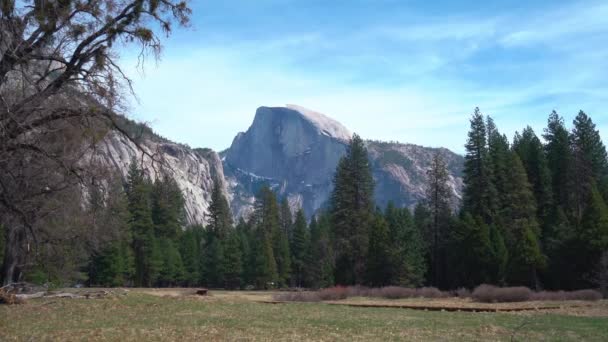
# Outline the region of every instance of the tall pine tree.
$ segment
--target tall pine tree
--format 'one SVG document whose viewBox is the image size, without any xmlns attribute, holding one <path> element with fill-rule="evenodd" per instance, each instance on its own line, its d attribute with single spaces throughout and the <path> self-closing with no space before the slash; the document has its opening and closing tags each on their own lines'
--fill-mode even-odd
<svg viewBox="0 0 608 342">
<path fill-rule="evenodd" d="M 366 267 L 366 255 L 368 251 L 368 243 L 370 227 L 374 219 L 374 202 L 373 195 L 374 183 L 370 167 L 367 150 L 363 141 L 356 133 L 352 139 L 345 155 L 339 162 L 334 179 L 334 187 L 330 204 L 333 239 L 333 249 L 336 253 L 335 274 L 335 281 L 341 285 L 360 284 L 364 282 Z"/>
<path fill-rule="evenodd" d="M 310 237 L 304 212 L 301 208 L 297 213 L 293 231 L 293 236 L 291 246 L 292 273 L 293 285 L 300 287 L 305 286 L 307 281 L 307 266 L 311 263 L 310 256 Z"/>
<path fill-rule="evenodd" d="M 495 214 L 497 209 L 497 194 L 495 186 L 492 182 L 491 165 L 489 161 L 487 139 L 487 131 L 483 116 L 478 108 L 476 108 L 471 120 L 471 128 L 468 134 L 468 139 L 465 146 L 466 152 L 464 170 L 463 210 L 469 213 L 474 217 L 480 217 L 486 223 L 492 223 Z"/>
</svg>

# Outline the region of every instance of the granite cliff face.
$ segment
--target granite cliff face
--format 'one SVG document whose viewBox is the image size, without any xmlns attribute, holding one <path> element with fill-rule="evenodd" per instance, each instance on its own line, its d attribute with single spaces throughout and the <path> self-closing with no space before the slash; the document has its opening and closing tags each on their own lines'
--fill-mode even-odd
<svg viewBox="0 0 608 342">
<path fill-rule="evenodd" d="M 169 141 L 150 132 L 141 137 L 140 143 L 147 152 L 143 157 L 143 167 L 153 180 L 160 175 L 161 164 L 152 160 L 146 154 L 165 161 L 163 169 L 175 178 L 185 197 L 188 224 L 206 224 L 213 179 L 221 180 L 235 217 L 246 217 L 253 211 L 255 194 L 265 183 L 277 192 L 280 198 L 287 198 L 293 210 L 302 207 L 309 216 L 325 206 L 333 188 L 332 181 L 337 164 L 346 151 L 352 133 L 340 123 L 324 115 L 298 106 L 289 105 L 285 107 L 261 107 L 257 110 L 252 124 L 246 132 L 238 134 L 229 148 L 219 154 L 209 149 L 195 149 Z M 423 198 L 426 184 L 426 172 L 435 153 L 440 152 L 448 164 L 450 175 L 450 183 L 456 203 L 460 198 L 462 190 L 462 179 L 463 157 L 447 150 L 390 142 L 367 141 L 371 167 L 376 184 L 375 197 L 379 206 L 384 207 L 390 200 L 399 206 L 412 207 Z M 142 154 L 132 142 L 116 132 L 109 132 L 95 152 L 94 158 L 102 164 L 117 170 L 125 177 L 132 157 L 142 158 Z"/>
<path fill-rule="evenodd" d="M 252 210 L 253 196 L 262 184 L 268 184 L 282 197 L 287 197 L 292 207 L 303 207 L 309 216 L 326 204 L 332 189 L 333 176 L 339 160 L 345 154 L 348 142 L 352 134 L 344 126 L 322 114 L 296 106 L 289 105 L 285 107 L 262 107 L 257 110 L 253 123 L 247 132 L 238 134 L 231 147 L 223 153 L 223 162 L 233 209 L 237 216 L 245 216 Z M 407 144 L 367 141 L 373 175 L 376 181 L 375 197 L 379 206 L 384 207 L 390 200 L 399 206 L 411 207 L 424 197 L 426 178 L 426 173 L 436 152 L 440 152 L 448 164 L 450 172 L 450 184 L 454 193 L 455 203 L 459 200 L 462 189 L 461 172 L 464 158 L 445 149 L 436 149 Z"/>
<path fill-rule="evenodd" d="M 282 196 L 287 197 L 292 207 L 303 207 L 307 213 L 312 214 L 325 203 L 330 193 L 333 175 L 339 159 L 344 155 L 348 141 L 352 134 L 341 124 L 321 114 L 295 106 L 277 108 L 261 107 L 257 110 L 253 123 L 247 132 L 238 134 L 230 148 L 223 153 L 224 168 L 229 185 L 229 190 L 232 194 L 232 206 L 237 215 L 246 215 L 251 209 L 252 197 L 263 183 L 267 183 Z"/>
<path fill-rule="evenodd" d="M 219 155 L 215 152 L 208 149 L 194 149 L 162 139 L 158 139 L 149 135 L 139 141 L 144 153 L 130 140 L 123 135 L 115 132 L 109 132 L 98 146 L 93 156 L 96 164 L 108 167 L 118 172 L 126 179 L 128 171 L 132 158 L 142 161 L 142 165 L 147 175 L 153 180 L 162 175 L 163 171 L 173 177 L 182 191 L 185 200 L 186 218 L 189 224 L 206 224 L 214 177 L 216 177 L 225 184 L 223 173 L 223 167 Z"/>
</svg>

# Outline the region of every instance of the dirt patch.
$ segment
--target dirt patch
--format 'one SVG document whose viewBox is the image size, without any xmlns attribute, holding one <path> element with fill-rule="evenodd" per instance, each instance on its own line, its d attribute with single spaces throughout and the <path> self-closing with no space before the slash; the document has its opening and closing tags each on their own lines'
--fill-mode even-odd
<svg viewBox="0 0 608 342">
<path fill-rule="evenodd" d="M 398 300 L 394 301 L 386 300 L 378 300 L 362 298 L 356 298 L 347 300 L 335 301 L 330 301 L 322 302 L 328 305 L 339 305 L 352 307 L 371 308 L 396 308 L 429 311 L 462 312 L 546 312 L 568 315 L 608 317 L 608 301 L 592 303 L 579 301 L 557 302 L 536 302 L 514 303 L 504 303 L 490 304 L 476 303 L 469 300 L 457 299 L 417 300 Z M 286 302 L 270 300 L 263 303 L 272 304 L 287 304 L 293 302 Z"/>
</svg>

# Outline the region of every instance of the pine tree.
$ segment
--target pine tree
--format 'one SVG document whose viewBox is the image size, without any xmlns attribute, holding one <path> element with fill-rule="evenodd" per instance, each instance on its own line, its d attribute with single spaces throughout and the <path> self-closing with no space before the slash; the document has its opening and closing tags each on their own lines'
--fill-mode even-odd
<svg viewBox="0 0 608 342">
<path fill-rule="evenodd" d="M 293 236 L 293 220 L 290 206 L 289 205 L 288 201 L 285 197 L 281 202 L 280 209 L 280 226 L 281 228 L 288 238 L 289 241 L 291 241 Z"/>
<path fill-rule="evenodd" d="M 487 223 L 491 223 L 497 208 L 497 193 L 494 185 L 492 182 L 491 167 L 488 154 L 487 135 L 486 125 L 483 116 L 477 107 L 471 120 L 471 128 L 468 134 L 468 140 L 465 146 L 466 150 L 463 181 L 465 185 L 463 192 L 463 209 L 475 217 L 481 217 Z"/>
<path fill-rule="evenodd" d="M 159 273 L 158 282 L 162 287 L 179 285 L 184 279 L 185 271 L 181 256 L 178 249 L 170 238 L 159 238 L 159 249 L 162 256 L 162 266 Z"/>
<path fill-rule="evenodd" d="M 492 255 L 491 253 L 490 269 L 491 279 L 494 284 L 504 285 L 506 281 L 507 272 L 509 257 L 509 253 L 503 236 L 502 229 L 492 225 L 489 228 L 489 233 Z"/>
<path fill-rule="evenodd" d="M 526 172 L 521 161 L 516 153 L 512 153 L 510 162 L 511 168 L 505 189 L 505 207 L 501 211 L 501 215 L 504 221 L 506 243 L 510 253 L 508 281 L 512 284 L 522 284 L 538 288 L 537 271 L 545 266 L 545 256 L 541 253 L 539 241 L 540 229 L 536 216 L 537 211 L 533 191 L 527 179 Z"/>
<path fill-rule="evenodd" d="M 525 167 L 528 179 L 532 186 L 538 209 L 539 224 L 541 225 L 543 233 L 542 234 L 543 240 L 549 239 L 551 234 L 552 214 L 554 206 L 551 185 L 551 174 L 545 154 L 544 147 L 532 128 L 528 126 L 523 131 L 521 135 L 517 134 L 514 140 L 513 149 L 518 155 Z"/>
<path fill-rule="evenodd" d="M 291 247 L 293 278 L 293 284 L 298 287 L 304 287 L 306 280 L 306 268 L 309 262 L 310 240 L 306 219 L 304 212 L 301 208 L 297 213 L 293 231 L 293 235 Z"/>
<path fill-rule="evenodd" d="M 370 167 L 367 150 L 362 139 L 356 133 L 352 139 L 345 155 L 339 162 L 334 179 L 334 188 L 331 198 L 331 218 L 333 238 L 333 249 L 336 253 L 335 274 L 336 283 L 346 285 L 363 283 L 365 275 L 366 256 L 368 249 L 369 230 L 374 216 L 374 204 L 373 195 L 374 183 Z"/>
<path fill-rule="evenodd" d="M 423 241 L 422 230 L 417 227 L 410 211 L 408 208 L 396 208 L 390 201 L 385 212 L 385 218 L 389 227 L 391 246 L 391 264 L 392 272 L 389 284 L 410 287 L 417 287 L 422 285 L 424 281 L 427 268 L 425 256 L 425 245 Z M 426 210 L 424 206 L 420 204 L 421 210 Z M 427 225 L 421 225 L 427 227 Z"/>
<path fill-rule="evenodd" d="M 152 188 L 151 198 L 152 212 L 152 218 L 155 228 L 155 235 L 158 237 L 166 237 L 174 240 L 182 230 L 184 225 L 185 217 L 184 199 L 177 183 L 173 178 L 166 174 L 161 178 L 156 180 Z"/>
<path fill-rule="evenodd" d="M 272 247 L 272 239 L 269 233 L 265 230 L 263 226 L 258 226 L 255 239 L 253 252 L 254 260 L 254 264 L 255 284 L 258 289 L 268 289 L 276 286 L 278 282 L 278 278 L 277 267 Z"/>
<path fill-rule="evenodd" d="M 133 257 L 130 247 L 127 243 L 120 241 L 115 241 L 101 251 L 100 253 L 93 256 L 92 262 L 96 271 L 90 280 L 93 285 L 101 285 L 106 287 L 125 286 L 133 274 Z"/>
<path fill-rule="evenodd" d="M 204 228 L 200 226 L 193 226 L 186 229 L 179 239 L 179 250 L 184 266 L 184 279 L 186 286 L 195 286 L 200 283 L 201 275 L 201 246 L 204 234 Z"/>
<path fill-rule="evenodd" d="M 233 225 L 232 214 L 227 200 L 222 189 L 220 180 L 216 178 L 214 182 L 209 209 L 209 228 L 218 239 L 223 240 L 231 230 Z"/>
<path fill-rule="evenodd" d="M 255 244 L 254 231 L 251 223 L 246 222 L 242 217 L 237 225 L 236 230 L 239 235 L 240 249 L 242 251 L 243 263 L 242 281 L 245 287 L 253 285 L 255 282 L 255 258 L 254 251 Z"/>
<path fill-rule="evenodd" d="M 555 201 L 554 205 L 560 207 L 563 211 L 568 207 L 570 202 L 569 185 L 571 182 L 571 168 L 572 158 L 569 139 L 570 140 L 568 131 L 565 126 L 563 119 L 554 110 L 549 116 L 547 128 L 545 128 L 543 136 L 546 142 L 545 148 L 549 170 L 551 171 L 552 191 Z"/>
<path fill-rule="evenodd" d="M 375 215 L 370 231 L 369 244 L 366 262 L 366 274 L 367 282 L 370 286 L 379 287 L 390 284 L 392 268 L 391 261 L 391 246 L 388 226 L 382 214 L 378 212 Z"/>
<path fill-rule="evenodd" d="M 450 206 L 452 199 L 452 192 L 449 183 L 449 175 L 446 164 L 438 152 L 434 157 L 430 168 L 427 172 L 428 184 L 425 201 L 424 202 L 430 215 L 428 229 L 425 234 L 429 243 L 430 277 L 430 284 L 437 287 L 441 281 L 441 274 L 443 274 L 443 259 L 445 244 L 445 240 L 452 214 Z"/>
<path fill-rule="evenodd" d="M 503 196 L 507 180 L 507 176 L 510 171 L 509 159 L 510 155 L 509 144 L 507 137 L 500 134 L 492 118 L 488 116 L 487 121 L 488 147 L 488 162 L 490 173 L 491 184 L 494 186 L 496 198 L 498 199 L 496 205 L 499 207 L 505 205 L 505 200 Z M 495 211 L 492 222 L 493 221 L 499 220 Z"/>
<path fill-rule="evenodd" d="M 144 175 L 143 171 L 139 168 L 135 159 L 133 159 L 129 169 L 126 188 L 127 192 L 129 215 L 130 213 L 129 223 L 130 229 L 133 235 L 133 246 L 135 262 L 135 285 L 142 287 L 150 287 L 155 282 L 158 275 L 159 269 L 158 247 L 154 234 L 154 225 L 152 219 L 150 199 L 151 186 L 150 182 Z"/>
<path fill-rule="evenodd" d="M 575 287 L 580 288 L 593 286 L 593 273 L 598 269 L 603 255 L 608 249 L 608 207 L 596 186 L 592 185 L 591 194 L 589 204 L 585 210 L 580 227 L 576 235 L 575 244 L 571 248 L 576 246 L 577 254 L 574 260 L 570 260 L 576 265 L 578 283 Z"/>
<path fill-rule="evenodd" d="M 334 255 L 330 235 L 330 216 L 325 213 L 321 213 L 317 221 L 314 217 L 310 224 L 311 244 L 310 242 L 311 253 L 310 251 L 311 259 L 310 276 L 311 286 L 314 288 L 322 288 L 329 287 L 334 285 Z"/>
<path fill-rule="evenodd" d="M 590 200 L 592 188 L 599 183 L 600 189 L 604 187 L 602 183 L 608 173 L 608 159 L 606 149 L 597 130 L 592 120 L 581 110 L 574 121 L 574 127 L 571 137 L 572 153 L 574 158 L 574 162 L 572 166 L 573 174 L 570 182 L 572 198 L 571 209 L 573 209 L 576 222 L 580 223 L 584 212 Z"/>
<path fill-rule="evenodd" d="M 256 230 L 254 242 L 255 274 L 255 279 L 256 287 L 266 289 L 270 287 L 282 285 L 286 278 L 287 265 L 284 263 L 290 260 L 283 259 L 283 255 L 276 256 L 284 252 L 283 247 L 288 247 L 286 239 L 282 239 L 285 235 L 281 233 L 279 221 L 279 210 L 275 194 L 269 187 L 263 186 L 256 199 L 255 208 L 253 215 L 253 221 Z M 278 262 L 281 262 L 281 268 L 279 268 Z M 283 271 L 282 275 L 278 271 Z"/>
<path fill-rule="evenodd" d="M 224 256 L 224 247 L 221 240 L 217 237 L 213 231 L 208 229 L 203 254 L 203 277 L 205 284 L 209 287 L 223 287 L 225 282 L 225 271 L 224 267 L 225 263 Z"/>
<path fill-rule="evenodd" d="M 493 254 L 492 243 L 490 237 L 489 227 L 480 217 L 476 220 L 468 213 L 464 213 L 460 219 L 454 222 L 453 234 L 454 244 L 455 248 L 452 249 L 452 256 L 454 261 L 452 273 L 458 278 L 453 281 L 459 285 L 471 288 L 484 283 L 490 283 L 492 279 L 492 258 Z"/>
<path fill-rule="evenodd" d="M 241 250 L 241 243 L 239 234 L 236 230 L 232 230 L 224 243 L 224 267 L 223 265 L 224 273 L 225 287 L 229 289 L 236 289 L 240 288 L 242 284 L 243 262 L 243 256 Z"/>
<path fill-rule="evenodd" d="M 582 111 L 580 111 L 574 121 L 574 128 L 572 134 L 572 138 L 573 142 L 584 155 L 585 159 L 589 161 L 593 178 L 597 181 L 603 180 L 608 174 L 608 156 L 605 145 L 603 143 L 600 134 L 592 120 L 589 116 Z"/>
</svg>

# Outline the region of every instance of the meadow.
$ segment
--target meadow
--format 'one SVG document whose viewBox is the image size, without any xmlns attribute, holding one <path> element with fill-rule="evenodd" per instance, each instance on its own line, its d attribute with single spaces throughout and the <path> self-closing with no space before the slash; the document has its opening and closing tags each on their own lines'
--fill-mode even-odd
<svg viewBox="0 0 608 342">
<path fill-rule="evenodd" d="M 149 341 L 186 340 L 301 341 L 305 340 L 324 341 L 346 340 L 350 341 L 437 340 L 460 341 L 518 341 L 541 340 L 572 341 L 608 341 L 608 302 L 530 302 L 518 304 L 483 304 L 484 307 L 511 308 L 522 305 L 531 310 L 512 312 L 455 312 L 400 308 L 399 306 L 442 307 L 449 306 L 476 307 L 480 305 L 457 299 L 408 299 L 392 300 L 372 298 L 351 298 L 340 301 L 309 303 L 273 303 L 273 292 L 241 292 L 213 291 L 207 296 L 196 296 L 191 289 L 114 289 L 103 299 L 76 299 L 50 298 L 32 299 L 21 305 L 0 305 L 0 341 L 42 340 L 81 341 Z"/>
</svg>

